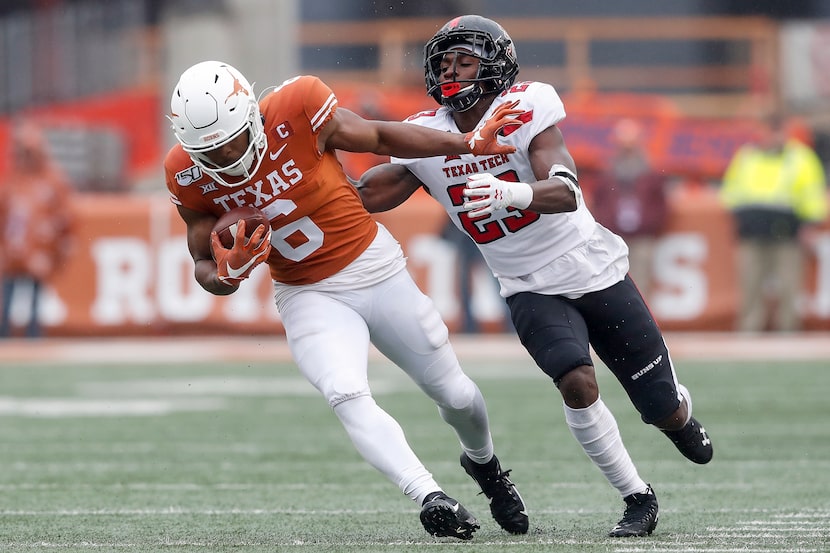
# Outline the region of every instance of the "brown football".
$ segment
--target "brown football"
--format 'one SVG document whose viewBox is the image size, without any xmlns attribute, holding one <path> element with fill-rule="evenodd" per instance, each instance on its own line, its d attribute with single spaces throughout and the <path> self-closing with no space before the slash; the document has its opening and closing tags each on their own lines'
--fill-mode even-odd
<svg viewBox="0 0 830 553">
<path fill-rule="evenodd" d="M 261 223 L 270 227 L 270 222 L 264 212 L 252 206 L 243 206 L 231 210 L 219 217 L 212 229 L 217 232 L 220 240 L 224 247 L 230 249 L 233 245 L 234 239 L 239 221 L 244 219 L 246 236 L 250 237 Z"/>
</svg>

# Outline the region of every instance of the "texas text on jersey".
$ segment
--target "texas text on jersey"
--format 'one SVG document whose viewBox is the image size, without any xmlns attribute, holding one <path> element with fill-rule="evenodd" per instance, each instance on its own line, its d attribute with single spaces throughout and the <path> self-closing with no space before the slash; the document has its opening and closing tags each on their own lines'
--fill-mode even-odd
<svg viewBox="0 0 830 553">
<path fill-rule="evenodd" d="M 356 190 L 348 184 L 341 166 L 332 150 L 318 154 L 317 135 L 336 110 L 337 101 L 332 91 L 315 76 L 303 76 L 289 80 L 261 100 L 260 107 L 268 140 L 268 148 L 261 165 L 249 182 L 234 188 L 217 185 L 195 165 L 180 145 L 175 145 L 164 160 L 166 183 L 174 204 L 218 216 L 238 206 L 249 205 L 259 208 L 270 217 L 272 229 L 272 251 L 267 261 L 273 280 L 290 285 L 312 284 L 337 273 L 360 255 L 374 239 L 378 231 L 376 223 L 364 209 Z"/>
</svg>

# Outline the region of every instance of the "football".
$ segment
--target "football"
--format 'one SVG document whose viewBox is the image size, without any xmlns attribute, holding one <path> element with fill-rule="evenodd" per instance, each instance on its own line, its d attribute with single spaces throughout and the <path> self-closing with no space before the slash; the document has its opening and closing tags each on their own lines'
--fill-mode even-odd
<svg viewBox="0 0 830 553">
<path fill-rule="evenodd" d="M 216 231 L 221 242 L 224 247 L 230 249 L 233 245 L 234 239 L 239 221 L 244 219 L 245 225 L 246 236 L 250 237 L 261 223 L 270 227 L 270 222 L 264 212 L 252 206 L 244 206 L 230 210 L 219 217 L 212 230 Z"/>
</svg>

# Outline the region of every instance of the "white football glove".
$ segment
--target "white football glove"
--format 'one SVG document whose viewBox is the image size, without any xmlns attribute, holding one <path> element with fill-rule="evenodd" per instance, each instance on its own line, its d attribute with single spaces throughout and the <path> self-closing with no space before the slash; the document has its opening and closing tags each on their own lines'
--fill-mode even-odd
<svg viewBox="0 0 830 553">
<path fill-rule="evenodd" d="M 472 219 L 488 215 L 497 210 L 509 207 L 514 207 L 525 210 L 530 204 L 533 198 L 533 189 L 529 184 L 521 182 L 512 182 L 501 180 L 488 173 L 482 173 L 468 177 L 468 182 L 462 194 L 469 199 L 463 205 L 464 209 L 469 210 L 468 214 Z"/>
</svg>

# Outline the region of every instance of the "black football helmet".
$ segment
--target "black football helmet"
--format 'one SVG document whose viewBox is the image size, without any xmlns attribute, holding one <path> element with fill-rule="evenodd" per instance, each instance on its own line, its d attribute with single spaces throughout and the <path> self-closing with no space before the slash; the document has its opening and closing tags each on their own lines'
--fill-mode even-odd
<svg viewBox="0 0 830 553">
<path fill-rule="evenodd" d="M 453 19 L 447 23 L 427 42 L 424 52 L 424 66 L 427 91 L 438 103 L 446 106 L 454 111 L 465 111 L 475 105 L 482 95 L 492 93 L 499 93 L 512 85 L 519 70 L 515 47 L 507 32 L 495 21 L 476 15 L 465 15 Z M 481 59 L 476 79 L 454 81 L 440 84 L 442 58 L 446 54 L 462 47 L 467 54 Z"/>
</svg>

